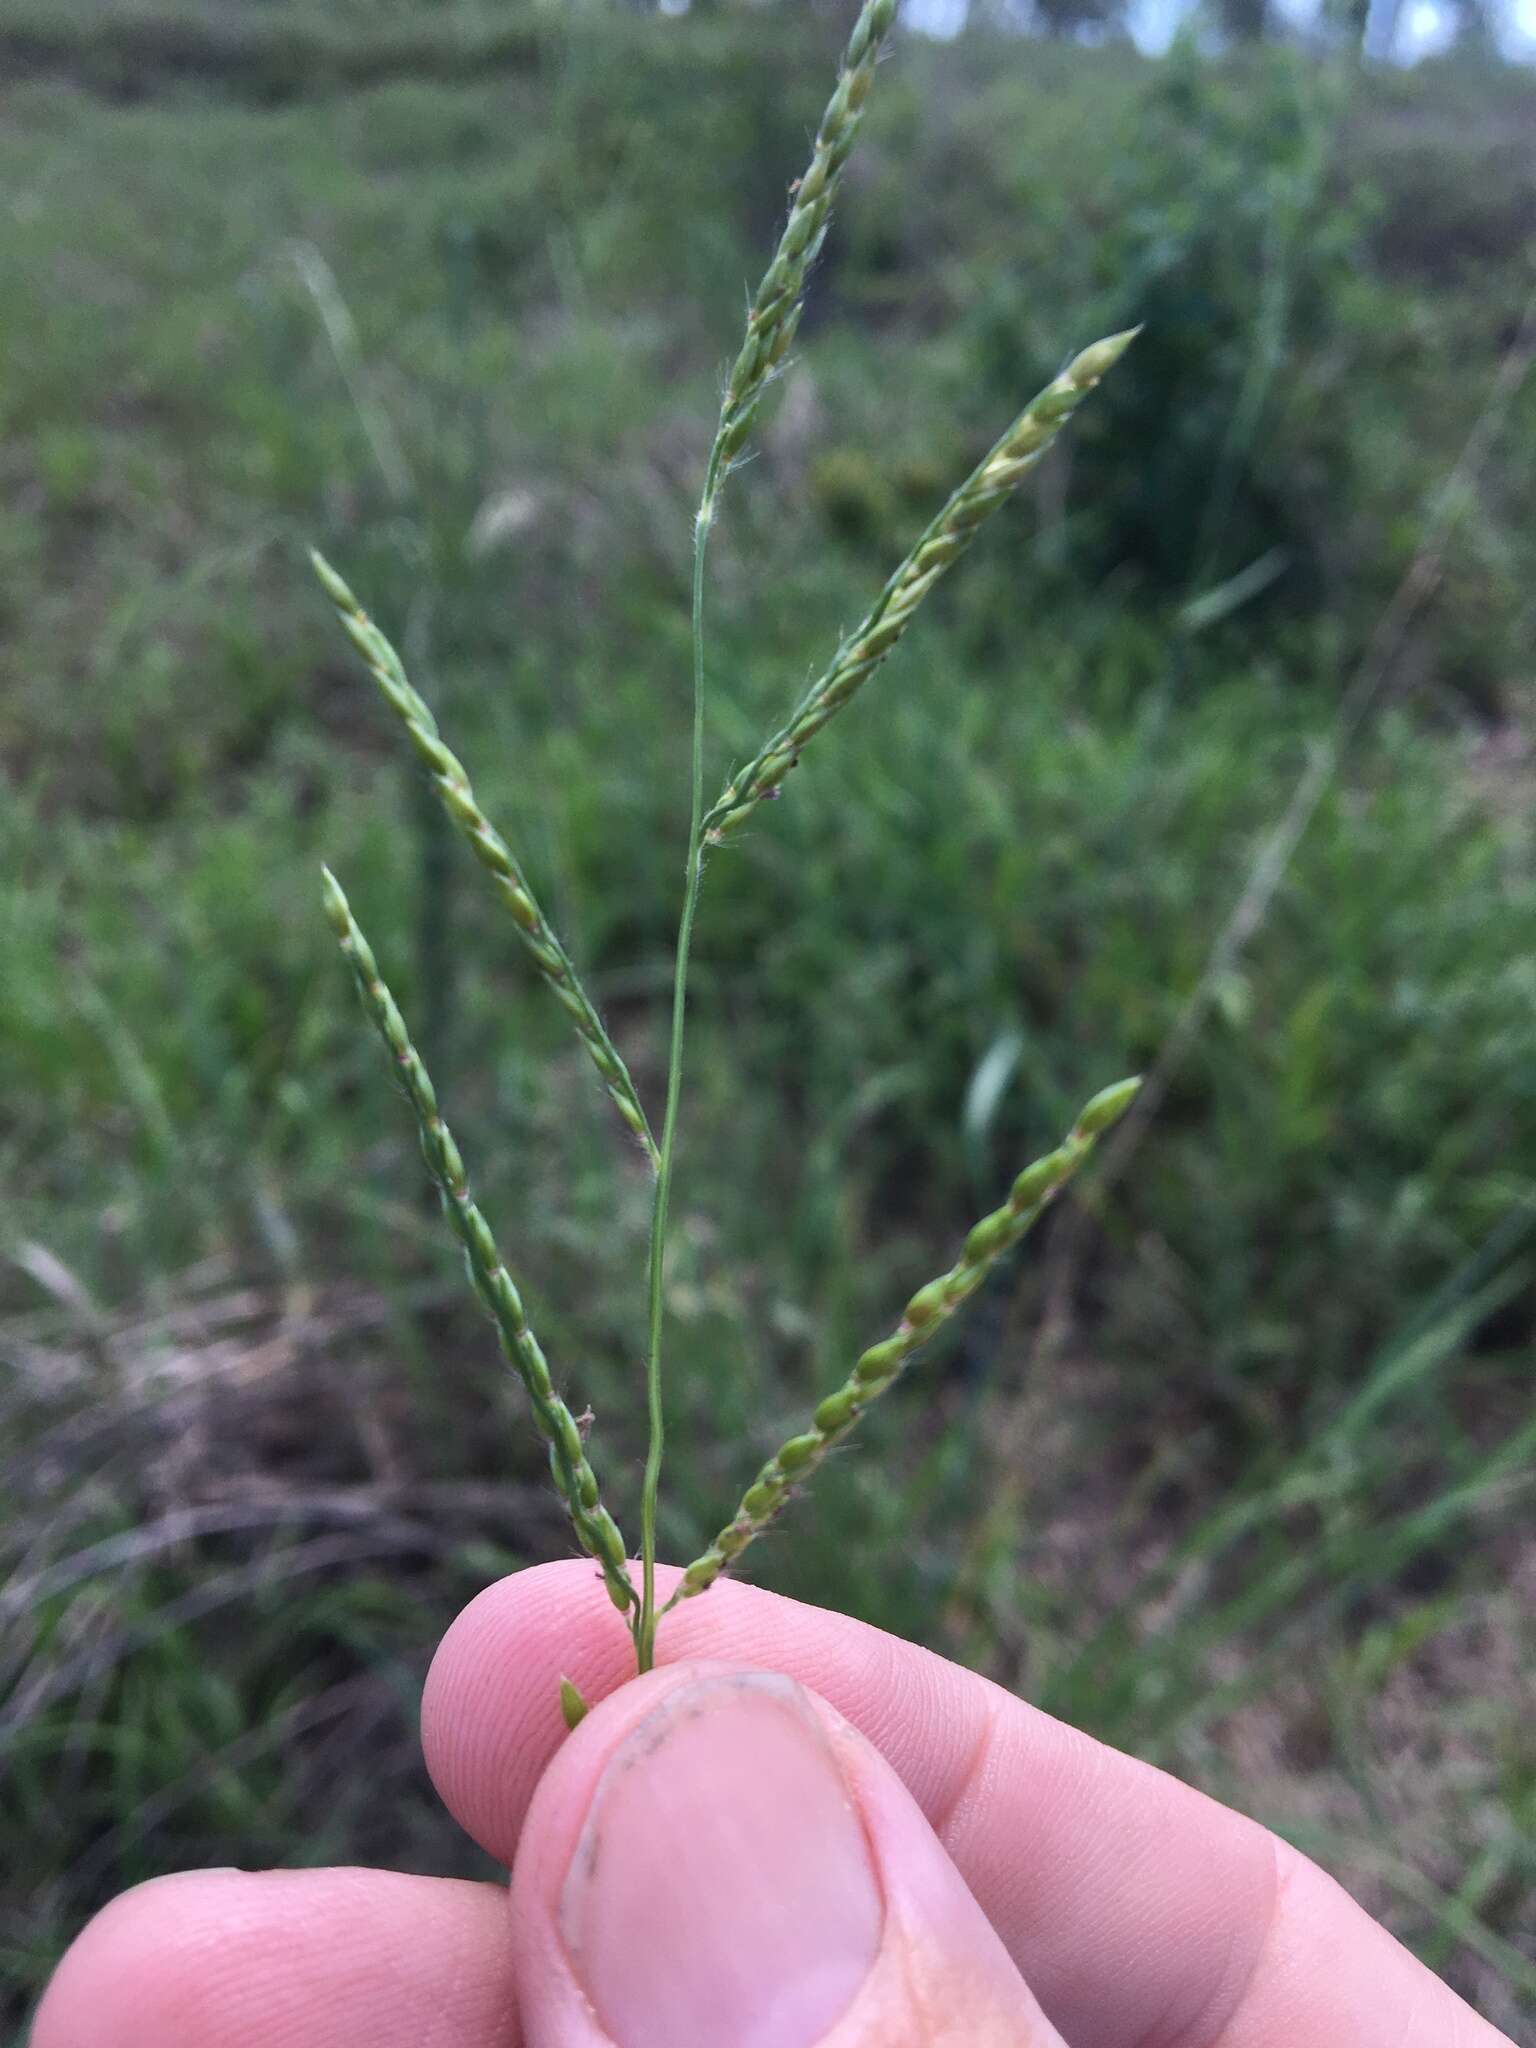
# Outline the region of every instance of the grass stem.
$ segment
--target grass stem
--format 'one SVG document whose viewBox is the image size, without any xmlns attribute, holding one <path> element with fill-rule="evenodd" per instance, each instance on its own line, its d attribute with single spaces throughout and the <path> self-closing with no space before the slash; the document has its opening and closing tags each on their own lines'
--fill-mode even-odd
<svg viewBox="0 0 1536 2048">
<path fill-rule="evenodd" d="M 683 1065 L 687 985 L 693 928 L 702 881 L 704 797 L 703 767 L 705 695 L 703 613 L 706 552 L 722 461 L 721 442 L 716 438 L 695 523 L 691 613 L 693 693 L 689 837 L 684 894 L 676 944 L 667 1090 L 653 1198 L 648 1268 L 648 1337 L 647 1368 L 648 1444 L 641 1503 L 642 1592 L 639 1610 L 633 1625 L 638 1667 L 642 1673 L 651 1668 L 658 1617 L 655 1597 L 656 1515 L 665 1433 L 662 1382 L 665 1247 Z"/>
</svg>

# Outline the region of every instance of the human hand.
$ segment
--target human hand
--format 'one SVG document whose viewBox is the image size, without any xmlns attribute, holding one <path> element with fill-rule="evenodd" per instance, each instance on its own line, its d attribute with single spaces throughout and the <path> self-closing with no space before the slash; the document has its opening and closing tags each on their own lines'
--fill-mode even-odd
<svg viewBox="0 0 1536 2048">
<path fill-rule="evenodd" d="M 630 1645 L 589 1565 L 572 1562 L 531 1569 L 486 1590 L 452 1625 L 433 1663 L 422 1712 L 425 1753 L 438 1790 L 463 1827 L 513 1871 L 510 1904 L 498 1888 L 366 1870 L 189 1873 L 137 1887 L 99 1914 L 68 1952 L 41 2004 L 32 2048 L 893 2048 L 1511 2048 L 1316 1867 L 1255 1824 L 1017 1701 L 987 1681 L 868 1627 L 728 1581 L 668 1617 L 657 1671 L 628 1684 Z M 556 1705 L 562 1672 L 601 1705 L 568 1737 Z"/>
</svg>

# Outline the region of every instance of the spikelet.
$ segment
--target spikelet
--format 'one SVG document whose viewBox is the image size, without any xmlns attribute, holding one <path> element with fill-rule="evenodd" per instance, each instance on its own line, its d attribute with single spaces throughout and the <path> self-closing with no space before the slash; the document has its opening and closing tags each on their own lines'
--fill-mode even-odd
<svg viewBox="0 0 1536 2048">
<path fill-rule="evenodd" d="M 580 1691 L 568 1677 L 562 1675 L 559 1682 L 559 1700 L 562 1717 L 568 1730 L 574 1732 L 590 1710 Z"/>
<path fill-rule="evenodd" d="M 1141 1083 L 1137 1077 L 1106 1087 L 1085 1106 L 1061 1147 L 1026 1168 L 1018 1177 L 1005 1204 L 973 1227 L 952 1269 L 913 1295 L 894 1334 L 862 1353 L 847 1381 L 816 1407 L 808 1430 L 784 1442 L 747 1490 L 734 1515 L 706 1551 L 687 1568 L 669 1606 L 705 1591 L 773 1521 L 797 1487 L 812 1475 L 833 1447 L 848 1435 L 865 1409 L 891 1385 L 909 1361 L 972 1294 L 998 1259 L 1019 1242 L 1086 1159 L 1100 1135 L 1126 1113 Z"/>
<path fill-rule="evenodd" d="M 622 1535 L 599 1497 L 598 1483 L 587 1456 L 580 1425 L 553 1386 L 549 1367 L 486 1219 L 471 1197 L 460 1151 L 439 1110 L 435 1089 L 339 883 L 327 867 L 323 872 L 324 908 L 353 973 L 361 1000 L 387 1049 L 415 1115 L 428 1170 L 439 1191 L 448 1223 L 461 1243 L 471 1284 L 496 1326 L 504 1354 L 526 1390 L 537 1427 L 548 1444 L 552 1476 L 584 1550 L 597 1560 L 613 1604 L 624 1612 L 634 1604 Z"/>
</svg>

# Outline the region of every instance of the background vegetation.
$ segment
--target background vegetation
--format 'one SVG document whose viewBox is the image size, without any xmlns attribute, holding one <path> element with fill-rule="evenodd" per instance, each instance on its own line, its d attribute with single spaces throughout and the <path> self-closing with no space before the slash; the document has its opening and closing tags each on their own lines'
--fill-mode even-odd
<svg viewBox="0 0 1536 2048">
<path fill-rule="evenodd" d="M 1473 58 L 1396 75 L 1267 47 L 1224 58 L 1039 44 L 979 28 L 941 49 L 908 35 L 885 72 L 792 373 L 713 544 L 714 766 L 749 750 L 969 461 L 1075 345 L 1138 318 L 1149 330 L 1050 467 L 932 603 L 898 660 L 709 882 L 679 1192 L 665 1551 L 691 1555 L 756 1461 L 1095 1086 L 1150 1065 L 1161 1106 L 765 1547 L 756 1576 L 928 1642 L 1249 1809 L 1314 1851 L 1512 2034 L 1536 2012 L 1536 1550 L 1531 1533 L 1536 1222 L 1536 847 L 1531 830 L 1536 379 L 1521 381 L 1536 213 L 1536 78 Z M 0 972 L 4 1586 L 0 1593 L 0 1961 L 14 2021 L 80 1917 L 120 1885 L 184 1863 L 358 1859 L 479 1870 L 433 1801 L 414 1748 L 415 1695 L 441 1628 L 488 1578 L 566 1547 L 533 1441 L 470 1304 L 318 910 L 318 859 L 335 861 L 425 1042 L 575 1400 L 593 1402 L 617 1505 L 638 1490 L 644 1184 L 575 1048 L 427 806 L 301 560 L 316 539 L 403 642 L 654 1098 L 685 813 L 687 527 L 723 364 L 823 95 L 840 22 L 798 8 L 663 18 L 430 7 L 21 5 L 0 8 L 0 176 L 9 286 L 1 302 Z"/>
</svg>

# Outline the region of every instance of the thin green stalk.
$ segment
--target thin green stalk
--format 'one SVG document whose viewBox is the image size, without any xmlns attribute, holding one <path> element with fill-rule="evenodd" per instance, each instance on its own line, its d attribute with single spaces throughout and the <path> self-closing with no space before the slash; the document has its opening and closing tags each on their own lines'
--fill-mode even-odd
<svg viewBox="0 0 1536 2048">
<path fill-rule="evenodd" d="M 580 1544 L 597 1562 L 614 1605 L 626 1613 L 634 1603 L 622 1534 L 600 1499 L 598 1483 L 586 1453 L 581 1425 L 555 1390 L 548 1365 L 488 1223 L 471 1196 L 461 1153 L 439 1109 L 436 1092 L 372 951 L 333 873 L 323 869 L 325 911 L 352 971 L 360 997 L 389 1054 L 414 1113 L 427 1168 L 441 1196 L 445 1217 L 462 1247 L 471 1284 L 495 1324 L 503 1353 L 527 1392 L 536 1425 L 548 1445 L 552 1478 L 566 1505 Z"/>
<path fill-rule="evenodd" d="M 769 1525 L 835 1446 L 849 1434 L 866 1408 L 891 1386 L 909 1361 L 973 1293 L 998 1259 L 1018 1244 L 1087 1158 L 1098 1138 L 1125 1114 L 1141 1083 L 1134 1077 L 1105 1088 L 1082 1109 L 1062 1146 L 1020 1173 L 1005 1204 L 973 1227 L 953 1268 L 913 1295 L 894 1334 L 862 1353 L 845 1383 L 816 1406 L 809 1430 L 784 1442 L 747 1490 L 732 1519 L 703 1554 L 688 1566 L 666 1610 L 706 1590 Z"/>
<path fill-rule="evenodd" d="M 665 1436 L 662 1379 L 665 1247 L 684 1054 L 687 983 L 692 935 L 702 879 L 704 702 L 703 600 L 706 551 L 721 463 L 717 440 L 696 521 L 691 606 L 693 681 L 690 824 L 684 896 L 676 946 L 667 1092 L 654 1194 L 648 1268 L 648 1340 L 647 1363 L 648 1445 L 641 1504 L 642 1595 L 634 1630 L 638 1668 L 642 1673 L 652 1667 L 657 1619 L 655 1583 L 657 1504 Z"/>
</svg>

